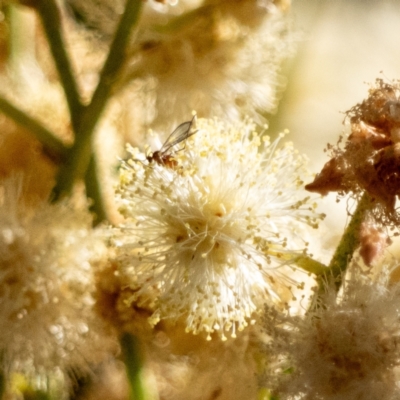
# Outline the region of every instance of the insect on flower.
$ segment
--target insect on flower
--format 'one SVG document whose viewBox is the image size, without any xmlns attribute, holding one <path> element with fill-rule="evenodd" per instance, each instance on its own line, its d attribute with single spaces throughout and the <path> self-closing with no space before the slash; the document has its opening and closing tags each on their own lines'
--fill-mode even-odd
<svg viewBox="0 0 400 400">
<path fill-rule="evenodd" d="M 154 152 L 150 155 L 146 157 L 149 163 L 153 162 L 153 161 L 159 164 L 170 168 L 174 168 L 177 166 L 177 162 L 173 159 L 172 148 L 176 145 L 185 140 L 198 131 L 196 130 L 192 130 L 196 122 L 196 115 L 194 115 L 192 119 L 188 121 L 181 123 L 170 135 L 159 150 Z M 182 147 L 178 152 L 183 149 Z"/>
</svg>

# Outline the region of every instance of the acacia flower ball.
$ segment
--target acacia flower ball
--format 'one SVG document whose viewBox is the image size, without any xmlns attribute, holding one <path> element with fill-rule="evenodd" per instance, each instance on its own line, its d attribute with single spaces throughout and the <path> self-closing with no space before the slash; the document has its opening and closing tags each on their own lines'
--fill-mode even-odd
<svg viewBox="0 0 400 400">
<path fill-rule="evenodd" d="M 293 54 L 295 46 L 295 36 L 291 31 L 290 21 L 282 10 L 283 5 L 281 1 L 261 0 L 205 0 L 198 3 L 185 1 L 181 14 L 175 16 L 176 8 L 172 6 L 158 26 L 154 24 L 157 12 L 141 19 L 141 30 L 132 55 L 126 63 L 119 86 L 126 87 L 126 83 L 133 78 L 139 83 L 137 94 L 145 108 L 143 122 L 157 128 L 168 126 L 183 118 L 194 108 L 202 116 L 217 116 L 237 121 L 247 114 L 260 122 L 264 120 L 260 112 L 271 113 L 276 110 L 279 96 L 285 85 L 280 73 L 282 62 Z M 144 24 L 146 20 L 150 23 L 146 29 Z"/>
<path fill-rule="evenodd" d="M 131 301 L 143 300 L 147 293 L 151 299 L 157 292 L 157 305 L 151 322 L 156 323 L 161 318 L 186 318 L 187 331 L 208 333 L 208 339 L 215 330 L 223 340 L 227 330 L 233 336 L 248 325 L 253 312 L 265 301 L 278 301 L 288 293 L 290 284 L 300 284 L 289 277 L 295 269 L 286 265 L 306 251 L 306 244 L 299 234 L 305 225 L 316 227 L 320 216 L 314 212 L 315 204 L 309 204 L 302 191 L 305 158 L 297 154 L 290 142 L 277 149 L 279 139 L 271 144 L 268 137 L 258 135 L 251 121 L 230 125 L 218 120 L 198 120 L 195 134 L 173 148 L 174 163 L 161 164 L 136 149 L 129 149 L 133 157 L 123 165 L 117 195 L 125 222 L 117 228 L 114 238 L 121 279 L 136 292 Z"/>
<path fill-rule="evenodd" d="M 264 327 L 271 340 L 266 346 L 266 354 L 269 365 L 262 384 L 273 391 L 273 395 L 282 400 L 357 400 L 379 399 L 386 400 L 399 399 L 400 389 L 398 385 L 398 369 L 400 364 L 399 339 L 400 326 L 399 317 L 400 286 L 397 284 L 390 287 L 386 284 L 387 279 L 381 276 L 377 283 L 358 275 L 347 282 L 340 300 L 336 302 L 336 291 L 333 287 L 328 289 L 322 306 L 310 312 L 304 317 L 285 315 L 268 306 L 264 318 Z"/>
<path fill-rule="evenodd" d="M 94 302 L 92 294 L 94 287 L 91 262 L 99 259 L 105 255 L 104 243 L 92 232 L 92 218 L 87 210 L 79 211 L 65 204 L 57 205 L 42 204 L 34 209 L 24 206 L 22 179 L 13 177 L 0 185 L 0 320 L 2 328 L 0 332 L 0 348 L 2 356 L 2 370 L 9 372 L 22 372 L 27 376 L 58 371 L 65 372 L 72 367 L 79 369 L 88 368 L 88 363 L 100 360 L 110 347 L 103 330 L 92 309 Z"/>
</svg>

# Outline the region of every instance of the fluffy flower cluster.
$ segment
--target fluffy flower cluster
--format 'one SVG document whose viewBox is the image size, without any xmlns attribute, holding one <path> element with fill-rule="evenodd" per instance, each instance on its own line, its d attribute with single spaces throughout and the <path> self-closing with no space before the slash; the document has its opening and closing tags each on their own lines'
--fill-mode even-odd
<svg viewBox="0 0 400 400">
<path fill-rule="evenodd" d="M 277 103 L 277 92 L 281 90 L 283 85 L 279 72 L 282 61 L 292 53 L 293 45 L 290 36 L 289 24 L 279 7 L 269 0 L 256 1 L 252 0 L 213 0 L 204 2 L 201 6 L 172 20 L 165 26 L 145 30 L 139 41 L 131 63 L 127 70 L 127 76 L 142 77 L 144 85 L 141 94 L 146 98 L 147 104 L 155 104 L 154 124 L 160 126 L 167 121 L 174 122 L 185 117 L 189 111 L 195 109 L 202 116 L 219 116 L 237 120 L 247 114 L 255 119 L 260 118 L 257 110 L 267 113 L 275 110 Z"/>
<path fill-rule="evenodd" d="M 383 278 L 380 283 L 358 278 L 353 279 L 345 285 L 341 299 L 337 302 L 335 288 L 329 289 L 324 300 L 324 306 L 308 313 L 305 317 L 284 315 L 267 306 L 264 318 L 265 329 L 271 340 L 266 347 L 269 363 L 268 370 L 262 381 L 279 399 L 324 400 L 362 400 L 377 399 L 390 400 L 398 399 L 400 395 L 400 388 L 398 384 L 398 368 L 400 364 L 400 314 L 398 305 L 400 300 L 400 285 L 389 287 Z"/>
<path fill-rule="evenodd" d="M 120 185 L 117 191 L 121 212 L 126 220 L 116 231 L 114 236 L 119 272 L 124 283 L 136 291 L 130 301 L 144 303 L 146 297 L 157 298 L 153 323 L 160 318 L 186 318 L 187 331 L 212 333 L 216 331 L 223 339 L 227 330 L 234 337 L 236 331 L 246 327 L 254 311 L 266 301 L 288 300 L 295 272 L 291 262 L 305 252 L 307 244 L 300 236 L 305 225 L 316 227 L 320 217 L 301 189 L 303 182 L 301 176 L 305 171 L 305 158 L 296 153 L 290 142 L 278 149 L 278 140 L 271 144 L 267 136 L 259 136 L 250 121 L 229 125 L 218 120 L 199 120 L 196 132 L 176 147 L 173 154 L 164 154 L 164 160 L 147 156 L 136 149 L 131 149 L 132 157 L 122 168 Z"/>
<path fill-rule="evenodd" d="M 104 255 L 104 247 L 92 232 L 90 214 L 86 211 L 78 211 L 66 205 L 49 206 L 45 204 L 33 210 L 23 205 L 21 196 L 22 190 L 21 180 L 12 178 L 1 186 L 0 212 L 0 319 L 2 328 L 0 334 L 0 347 L 4 371 L 20 371 L 27 373 L 53 371 L 71 367 L 85 368 L 88 362 L 94 361 L 103 354 L 107 347 L 107 341 L 100 342 L 102 331 L 92 312 L 93 300 L 92 296 L 93 284 L 91 262 Z"/>
</svg>

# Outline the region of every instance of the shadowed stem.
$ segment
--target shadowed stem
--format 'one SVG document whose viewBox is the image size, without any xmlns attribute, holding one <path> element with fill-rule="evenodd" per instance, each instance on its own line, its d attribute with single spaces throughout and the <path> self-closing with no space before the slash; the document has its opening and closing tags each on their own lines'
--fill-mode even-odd
<svg viewBox="0 0 400 400">
<path fill-rule="evenodd" d="M 143 383 L 142 370 L 142 366 L 139 342 L 136 337 L 128 333 L 124 333 L 120 339 L 121 347 L 123 355 L 123 360 L 125 364 L 127 376 L 130 388 L 130 400 L 145 400 L 146 397 Z"/>
<path fill-rule="evenodd" d="M 76 81 L 66 49 L 62 34 L 61 27 L 62 29 L 60 12 L 55 0 L 38 0 L 35 4 L 45 30 L 53 57 L 55 63 L 59 74 L 60 80 L 64 90 L 70 112 L 72 124 L 75 132 L 78 128 L 83 105 L 81 103 L 78 89 Z"/>
<path fill-rule="evenodd" d="M 85 178 L 86 196 L 92 200 L 92 204 L 90 206 L 90 210 L 94 215 L 93 225 L 95 226 L 107 219 L 106 208 L 104 201 L 103 195 L 101 191 L 101 185 L 99 181 L 99 175 L 97 171 L 97 162 L 96 155 L 93 153 L 90 160 L 87 172 L 86 173 Z"/>
<path fill-rule="evenodd" d="M 111 96 L 114 82 L 123 65 L 130 38 L 139 18 L 142 2 L 141 0 L 127 0 L 126 7 L 119 24 L 106 61 L 102 70 L 99 83 L 94 93 L 91 103 L 83 109 L 83 112 L 77 132 L 74 144 L 71 150 L 71 156 L 65 165 L 60 169 L 56 186 L 53 193 L 55 202 L 61 197 L 71 192 L 74 182 L 78 179 L 84 176 L 88 168 L 92 154 L 92 139 L 94 131 L 99 119 L 105 108 L 108 100 Z"/>
<path fill-rule="evenodd" d="M 40 0 L 36 6 L 38 11 L 49 42 L 51 51 L 59 74 L 61 84 L 65 93 L 70 113 L 75 139 L 79 130 L 84 108 L 80 99 L 78 88 L 72 69 L 62 36 L 62 29 L 60 13 L 56 3 L 52 0 Z M 86 192 L 87 197 L 93 200 L 91 208 L 95 215 L 95 223 L 99 223 L 107 217 L 106 211 L 103 200 L 101 196 L 101 190 L 94 159 L 95 155 L 92 154 L 93 162 L 90 162 L 85 176 Z M 47 144 L 43 141 L 44 135 L 38 136 L 39 132 L 37 128 L 35 131 L 36 135 L 41 142 Z"/>
<path fill-rule="evenodd" d="M 6 386 L 6 382 L 5 375 L 3 370 L 0 370 L 0 400 L 3 400 Z"/>
<path fill-rule="evenodd" d="M 40 123 L 12 104 L 6 99 L 0 96 L 0 111 L 13 120 L 13 121 L 29 131 L 40 141 L 46 154 L 50 155 L 52 159 L 61 160 L 65 159 L 68 150 L 57 137 Z"/>
<path fill-rule="evenodd" d="M 112 92 L 113 85 L 125 59 L 125 55 L 132 32 L 138 21 L 142 0 L 128 0 L 119 24 L 105 64 L 101 73 L 99 83 L 94 93 L 91 103 L 86 107 L 81 103 L 77 86 L 62 36 L 60 13 L 55 0 L 38 0 L 36 6 L 44 27 L 68 103 L 75 136 L 74 144 L 69 152 L 69 156 L 66 162 L 60 169 L 57 180 L 56 186 L 53 192 L 53 201 L 57 201 L 61 197 L 70 193 L 76 180 L 85 176 L 86 192 L 88 197 L 93 200 L 92 210 L 96 213 L 96 224 L 107 218 L 97 172 L 95 156 L 93 153 L 92 138 L 96 126 Z"/>
<path fill-rule="evenodd" d="M 372 207 L 372 200 L 368 194 L 364 193 L 357 205 L 357 207 L 348 225 L 332 258 L 327 271 L 320 275 L 318 280 L 319 284 L 317 295 L 318 297 L 325 292 L 326 284 L 333 283 L 338 291 L 342 285 L 342 280 L 355 251 L 360 243 L 360 239 L 359 234 L 361 225 L 365 219 L 366 214 Z"/>
<path fill-rule="evenodd" d="M 294 263 L 303 270 L 309 273 L 311 273 L 317 276 L 318 276 L 322 274 L 326 271 L 326 265 L 315 260 L 310 257 L 306 256 L 299 256 L 293 260 Z"/>
</svg>

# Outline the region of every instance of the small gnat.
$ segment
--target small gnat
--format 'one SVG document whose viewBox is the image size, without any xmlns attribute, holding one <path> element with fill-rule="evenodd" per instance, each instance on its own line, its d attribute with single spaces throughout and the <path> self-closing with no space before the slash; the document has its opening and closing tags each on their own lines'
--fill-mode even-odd
<svg viewBox="0 0 400 400">
<path fill-rule="evenodd" d="M 150 163 L 154 161 L 159 164 L 167 166 L 172 168 L 176 166 L 176 162 L 173 155 L 172 150 L 176 145 L 184 141 L 189 137 L 198 131 L 193 129 L 196 123 L 196 115 L 194 115 L 192 119 L 188 121 L 181 123 L 170 135 L 159 150 L 154 152 L 146 157 L 147 161 Z"/>
</svg>

